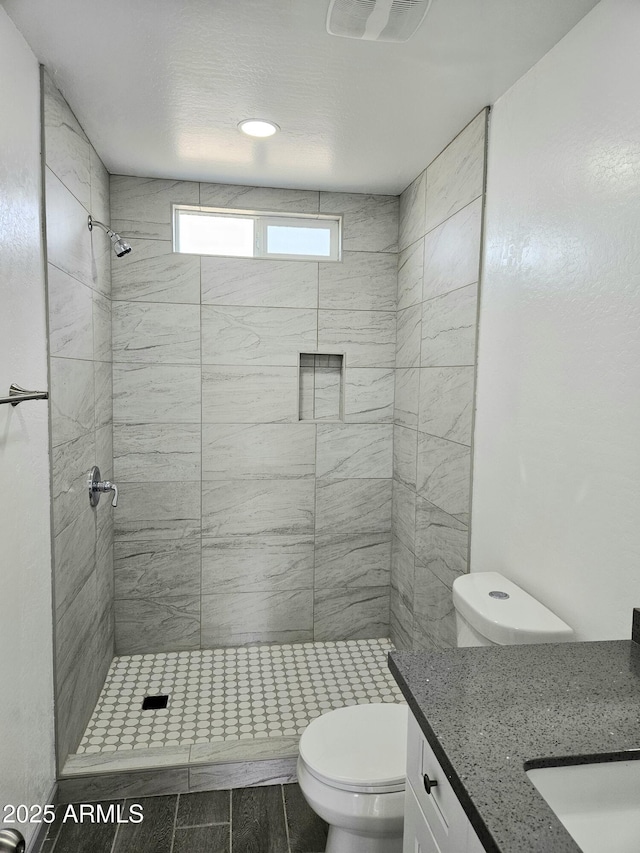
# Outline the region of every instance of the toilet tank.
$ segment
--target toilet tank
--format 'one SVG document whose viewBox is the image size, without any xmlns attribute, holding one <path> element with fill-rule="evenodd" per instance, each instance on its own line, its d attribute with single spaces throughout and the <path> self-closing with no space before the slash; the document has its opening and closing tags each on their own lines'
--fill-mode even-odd
<svg viewBox="0 0 640 853">
<path fill-rule="evenodd" d="M 515 584 L 497 572 L 478 572 L 459 576 L 453 583 L 453 601 L 456 611 L 457 637 L 459 647 L 475 646 L 567 642 L 574 639 L 574 631 L 546 607 Z"/>
</svg>

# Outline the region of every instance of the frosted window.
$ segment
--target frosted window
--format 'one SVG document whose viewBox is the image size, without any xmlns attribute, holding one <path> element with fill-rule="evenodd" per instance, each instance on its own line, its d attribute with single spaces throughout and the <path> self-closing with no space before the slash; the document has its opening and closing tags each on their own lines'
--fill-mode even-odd
<svg viewBox="0 0 640 853">
<path fill-rule="evenodd" d="M 268 224 L 267 229 L 267 253 L 281 255 L 290 254 L 297 255 L 331 257 L 331 232 L 328 227 L 320 228 L 274 225 Z"/>
<path fill-rule="evenodd" d="M 322 214 L 296 214 L 245 211 L 177 205 L 173 205 L 173 247 L 175 252 L 192 254 L 252 258 L 263 258 L 328 261 L 339 261 L 341 257 L 341 216 Z"/>
<path fill-rule="evenodd" d="M 177 251 L 185 253 L 208 255 L 228 255 L 240 257 L 253 257 L 255 244 L 255 221 L 251 218 L 213 216 L 179 211 L 177 224 L 178 244 Z"/>
</svg>

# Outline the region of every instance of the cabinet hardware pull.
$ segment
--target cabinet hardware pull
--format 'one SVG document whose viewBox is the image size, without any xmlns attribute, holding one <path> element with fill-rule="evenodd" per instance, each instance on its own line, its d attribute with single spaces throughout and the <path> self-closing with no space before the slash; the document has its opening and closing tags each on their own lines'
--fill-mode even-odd
<svg viewBox="0 0 640 853">
<path fill-rule="evenodd" d="M 438 785 L 437 780 L 431 780 L 427 773 L 423 774 L 423 779 L 424 787 L 427 793 L 427 794 L 431 794 L 431 789 Z"/>
</svg>

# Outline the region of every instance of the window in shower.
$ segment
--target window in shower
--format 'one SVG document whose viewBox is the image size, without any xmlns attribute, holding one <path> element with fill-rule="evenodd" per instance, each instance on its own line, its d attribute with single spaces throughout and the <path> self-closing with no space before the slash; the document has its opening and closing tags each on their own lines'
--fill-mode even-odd
<svg viewBox="0 0 640 853">
<path fill-rule="evenodd" d="M 299 420 L 324 421 L 342 421 L 344 408 L 344 354 L 301 353 L 299 365 Z"/>
<path fill-rule="evenodd" d="M 327 261 L 339 261 L 341 257 L 341 234 L 342 216 L 313 214 L 308 215 L 235 210 L 197 206 L 173 205 L 173 247 L 175 252 L 193 254 L 235 257 Z"/>
</svg>

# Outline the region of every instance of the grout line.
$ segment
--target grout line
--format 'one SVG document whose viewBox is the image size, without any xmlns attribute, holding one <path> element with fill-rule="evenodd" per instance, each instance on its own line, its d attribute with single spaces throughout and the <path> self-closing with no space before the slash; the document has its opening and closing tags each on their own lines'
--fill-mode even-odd
<svg viewBox="0 0 640 853">
<path fill-rule="evenodd" d="M 173 853 L 174 848 L 176 831 L 177 817 L 179 805 L 180 798 L 181 794 L 177 794 L 176 798 L 176 802 L 174 814 L 173 825 L 171 839 L 171 843 L 169 853 Z"/>
<path fill-rule="evenodd" d="M 233 796 L 232 798 L 233 789 L 229 789 L 229 853 L 232 853 L 233 843 Z"/>
<path fill-rule="evenodd" d="M 117 853 L 117 845 L 120 828 L 122 824 L 117 824 L 116 830 L 110 851 L 110 853 Z M 123 801 L 123 809 L 125 805 L 126 807 L 127 800 L 126 797 Z"/>
<path fill-rule="evenodd" d="M 288 853 L 291 853 L 291 845 L 287 814 L 286 802 L 284 792 L 284 785 L 280 783 L 283 814 L 284 818 L 285 830 L 287 842 Z"/>
</svg>

